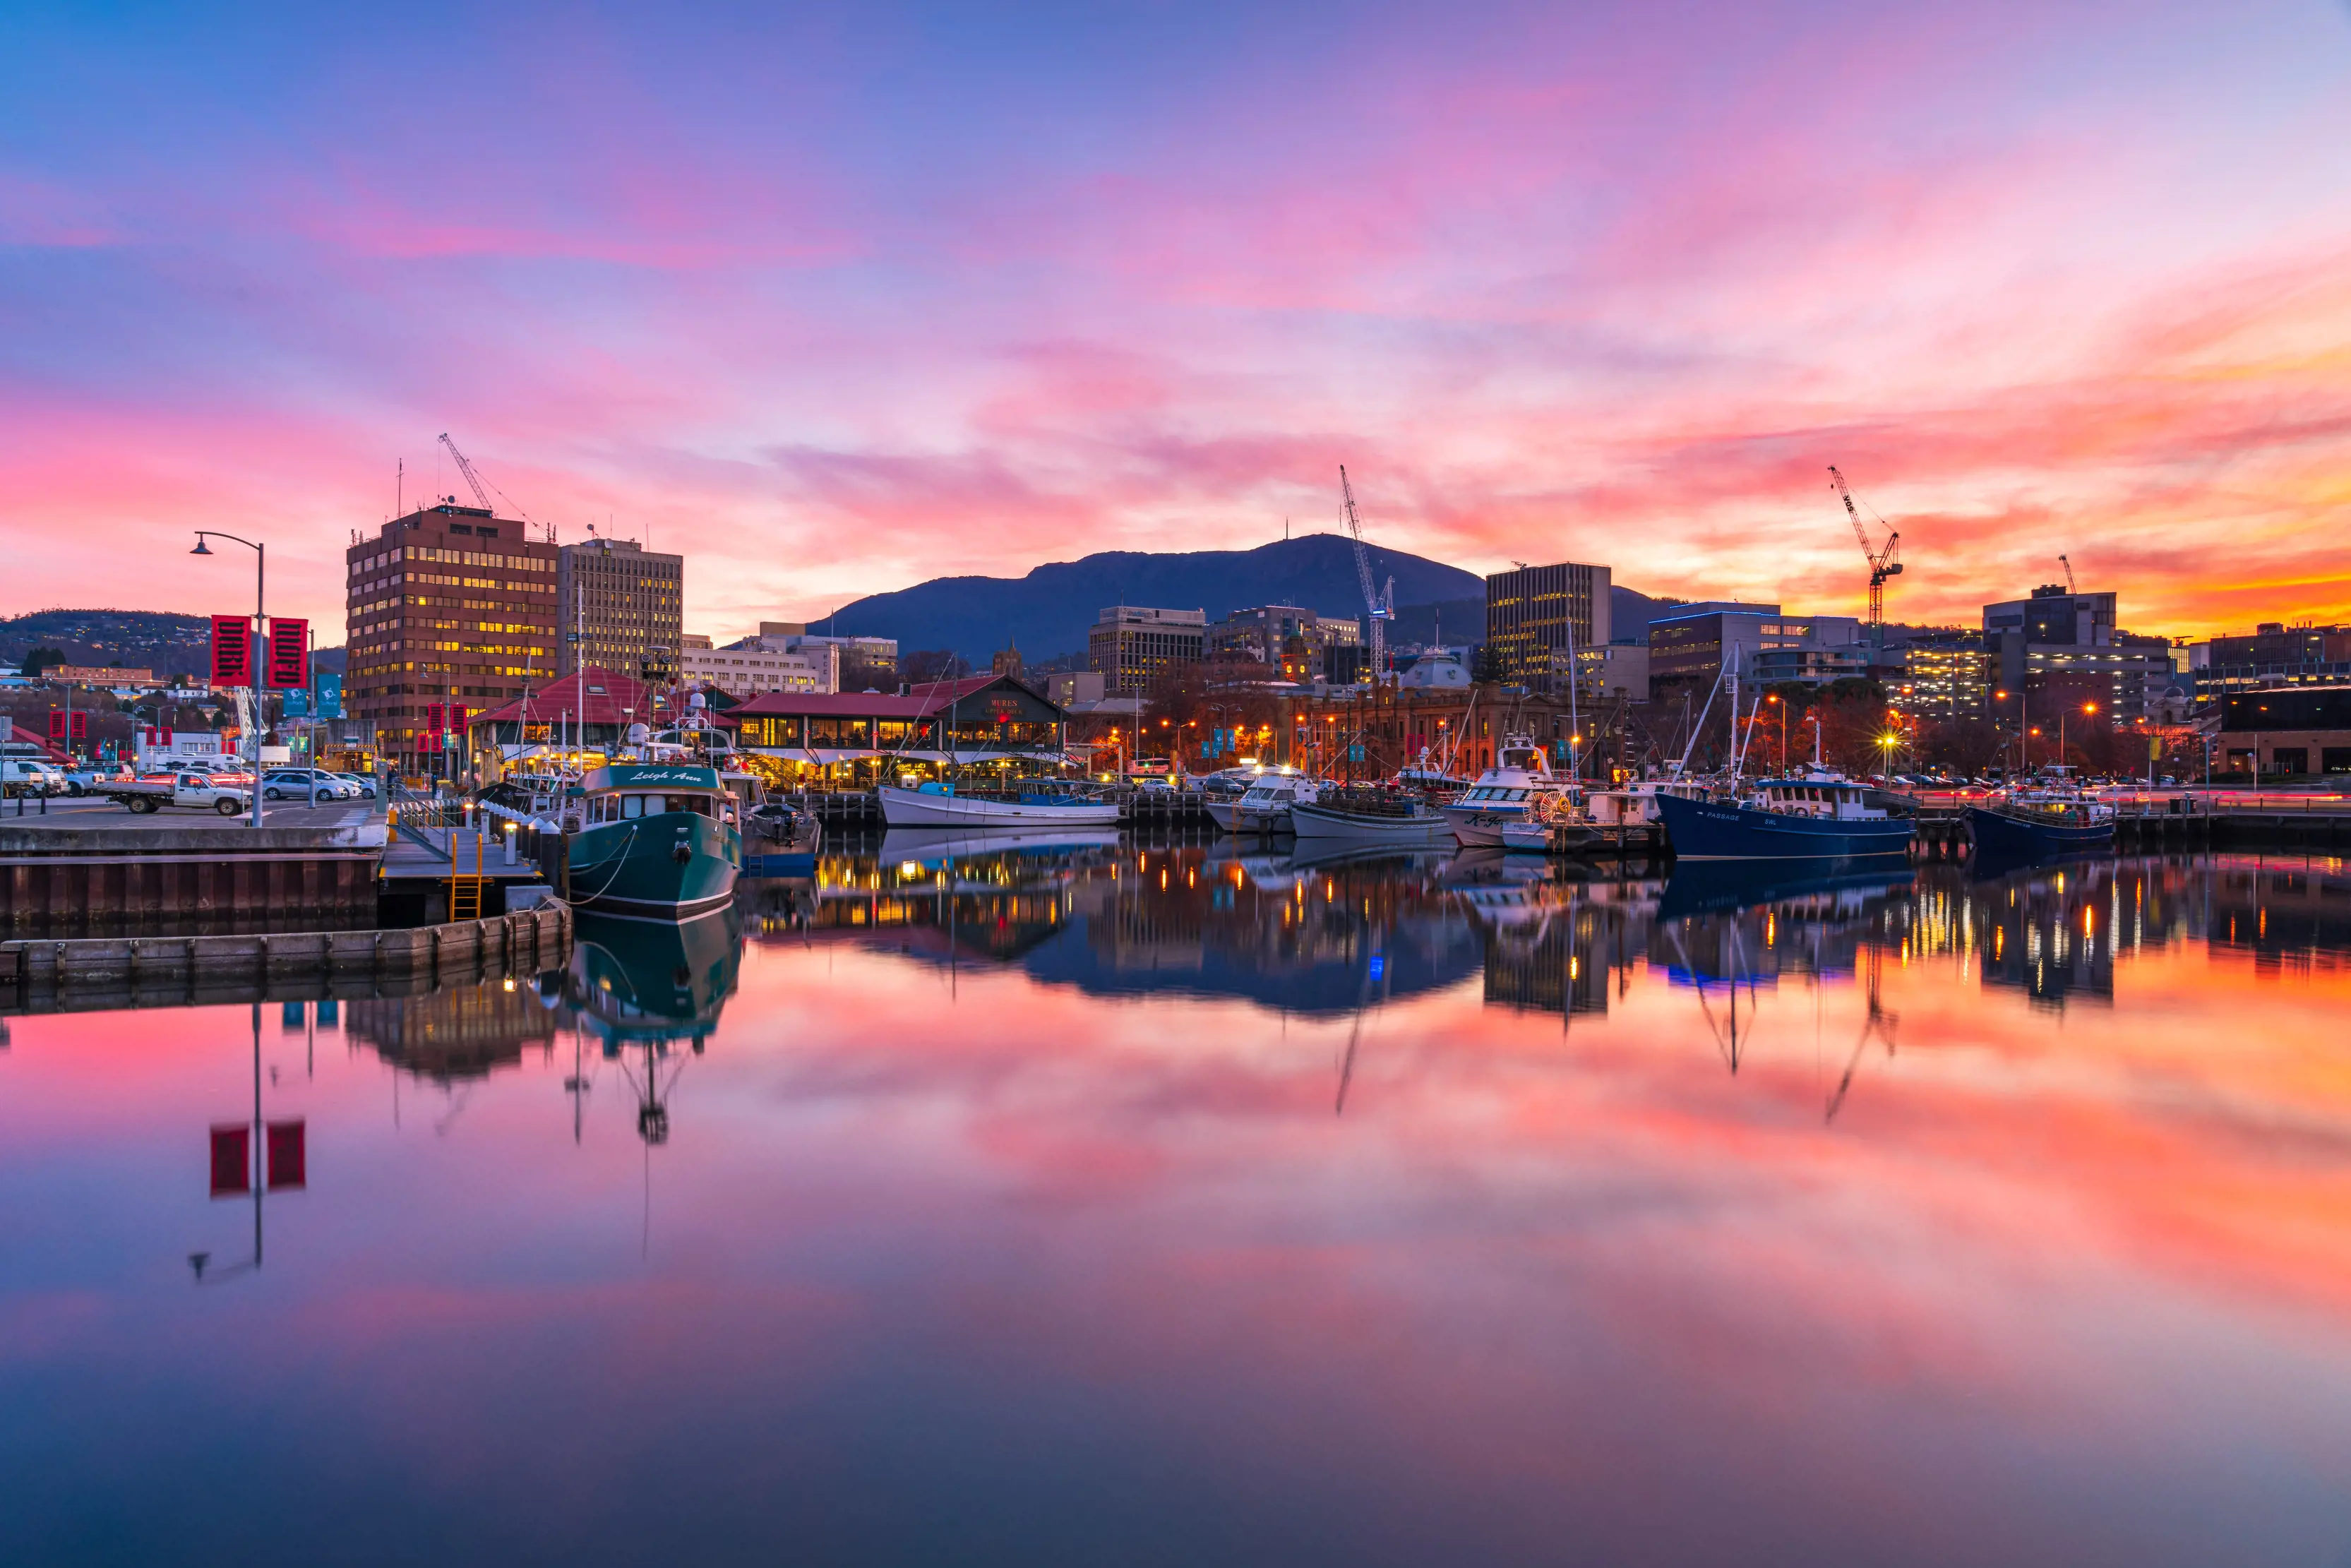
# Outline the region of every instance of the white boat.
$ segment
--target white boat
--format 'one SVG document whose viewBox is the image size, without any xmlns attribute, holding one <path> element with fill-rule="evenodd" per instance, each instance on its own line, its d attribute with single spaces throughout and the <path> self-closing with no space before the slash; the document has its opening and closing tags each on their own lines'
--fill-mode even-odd
<svg viewBox="0 0 2351 1568">
<path fill-rule="evenodd" d="M 1465 847 L 1501 847 L 1504 843 L 1503 828 L 1529 818 L 1531 808 L 1552 798 L 1572 795 L 1573 785 L 1552 775 L 1542 747 L 1526 735 L 1507 735 L 1498 751 L 1496 765 L 1482 772 L 1471 787 L 1442 808 L 1457 841 Z"/>
<path fill-rule="evenodd" d="M 1311 802 L 1298 802 L 1290 809 L 1291 830 L 1301 841 L 1318 841 L 1363 845 L 1384 844 L 1404 847 L 1438 846 L 1452 835 L 1446 815 L 1414 798 L 1401 796 L 1377 800 L 1340 792 Z"/>
<path fill-rule="evenodd" d="M 887 785 L 876 787 L 884 823 L 890 827 L 957 828 L 975 831 L 1030 825 L 1082 826 L 1115 826 L 1120 819 L 1117 800 L 1082 792 L 1053 779 L 1026 782 L 1017 794 L 1010 789 L 984 793 L 960 792 L 953 782 L 930 782 L 914 789 Z"/>
<path fill-rule="evenodd" d="M 1297 803 L 1315 801 L 1322 792 L 1318 781 L 1301 775 L 1267 775 L 1257 781 L 1228 810 L 1222 824 L 1230 831 L 1248 834 L 1294 832 L 1290 811 Z"/>
<path fill-rule="evenodd" d="M 1517 821 L 1505 822 L 1499 830 L 1500 847 L 1511 852 L 1569 853 L 1600 841 L 1603 835 L 1584 809 L 1583 802 L 1570 793 L 1536 797 L 1528 811 Z"/>
</svg>

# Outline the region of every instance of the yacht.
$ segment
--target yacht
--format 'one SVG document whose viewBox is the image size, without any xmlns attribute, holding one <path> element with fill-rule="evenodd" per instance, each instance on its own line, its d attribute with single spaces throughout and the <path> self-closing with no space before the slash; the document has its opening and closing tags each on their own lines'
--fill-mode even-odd
<svg viewBox="0 0 2351 1568">
<path fill-rule="evenodd" d="M 1573 785 L 1553 775 L 1542 747 L 1526 735 L 1507 735 L 1498 751 L 1496 765 L 1483 772 L 1468 789 L 1442 808 L 1456 841 L 1464 847 L 1500 847 L 1504 827 L 1527 820 L 1531 806 L 1556 797 L 1573 798 Z"/>
<path fill-rule="evenodd" d="M 1286 833 L 1295 831 L 1290 810 L 1296 805 L 1318 800 L 1322 790 L 1317 780 L 1299 774 L 1269 774 L 1261 777 L 1238 800 L 1221 811 L 1211 806 L 1211 814 L 1229 831 L 1247 834 Z"/>
</svg>

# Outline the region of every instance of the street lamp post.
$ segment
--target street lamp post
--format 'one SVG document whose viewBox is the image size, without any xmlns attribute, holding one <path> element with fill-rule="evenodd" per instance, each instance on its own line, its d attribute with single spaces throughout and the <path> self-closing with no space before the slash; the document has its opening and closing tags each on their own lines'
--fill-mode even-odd
<svg viewBox="0 0 2351 1568">
<path fill-rule="evenodd" d="M 195 529 L 198 543 L 190 553 L 196 555 L 212 555 L 204 540 L 214 536 L 251 548 L 256 551 L 256 605 L 254 632 L 248 638 L 247 652 L 253 706 L 252 723 L 251 826 L 257 831 L 262 825 L 261 740 L 264 726 L 264 675 L 262 666 L 262 650 L 256 644 L 266 630 L 265 612 L 266 551 L 264 545 L 220 531 Z"/>
</svg>

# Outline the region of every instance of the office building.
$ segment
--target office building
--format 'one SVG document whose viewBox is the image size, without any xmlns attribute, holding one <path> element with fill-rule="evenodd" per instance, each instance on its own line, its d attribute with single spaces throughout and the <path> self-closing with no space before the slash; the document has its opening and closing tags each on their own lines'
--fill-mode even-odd
<svg viewBox="0 0 2351 1568">
<path fill-rule="evenodd" d="M 1652 696 L 1663 698 L 1707 691 L 1729 665 L 1737 669 L 1741 682 L 1761 685 L 1786 682 L 1817 685 L 1869 672 L 1869 650 L 1862 642 L 1859 621 L 1855 617 L 1790 615 L 1775 605 L 1723 601 L 1676 606 L 1649 623 L 1649 679 Z"/>
<path fill-rule="evenodd" d="M 2028 599 L 1991 603 L 1982 608 L 1987 679 L 1996 692 L 2021 693 L 2029 697 L 2046 689 L 2063 690 L 2069 704 L 2077 697 L 2096 702 L 2116 722 L 2130 722 L 2149 713 L 2151 697 L 2160 694 L 2174 681 L 2169 643 L 2161 637 L 2135 636 L 2117 631 L 2115 593 L 2082 593 L 2058 584 L 2034 588 Z"/>
<path fill-rule="evenodd" d="M 1989 663 L 1982 633 L 1970 630 L 1919 634 L 1889 653 L 1902 661 L 1898 687 L 1888 692 L 1897 699 L 1904 712 L 1928 723 L 1982 719 L 1987 716 Z"/>
<path fill-rule="evenodd" d="M 769 649 L 758 638 L 743 639 L 724 648 L 708 647 L 709 638 L 688 637 L 680 658 L 680 680 L 689 686 L 713 686 L 733 696 L 773 692 L 834 693 L 841 689 L 841 649 L 832 645 L 808 646 L 790 651 Z"/>
<path fill-rule="evenodd" d="M 1279 668 L 1285 679 L 1304 680 L 1330 673 L 1328 652 L 1334 647 L 1357 648 L 1363 644 L 1362 624 L 1353 618 L 1326 616 L 1302 606 L 1275 604 L 1236 610 L 1207 629 L 1207 659 L 1259 663 Z"/>
<path fill-rule="evenodd" d="M 2287 626 L 2283 623 L 2262 623 L 2252 634 L 2218 637 L 2186 648 L 2186 671 L 2197 697 L 2209 699 L 2252 688 L 2318 685 L 2342 685 L 2351 681 L 2351 625 Z"/>
<path fill-rule="evenodd" d="M 1205 662 L 1207 654 L 1207 621 L 1203 610 L 1174 610 L 1120 605 L 1102 609 L 1089 633 L 1089 667 L 1102 675 L 1110 695 L 1119 696 L 1139 695 L 1163 670 Z"/>
<path fill-rule="evenodd" d="M 1492 574 L 1486 579 L 1486 644 L 1506 683 L 1546 691 L 1565 680 L 1572 650 L 1587 684 L 1603 660 L 1598 651 L 1613 640 L 1610 567 L 1561 562 Z"/>
<path fill-rule="evenodd" d="M 756 637 L 747 641 L 773 653 L 798 653 L 827 648 L 837 650 L 839 664 L 835 690 L 852 692 L 894 690 L 898 681 L 899 643 L 894 638 L 810 632 L 808 623 L 762 621 Z"/>
<path fill-rule="evenodd" d="M 637 542 L 592 538 L 583 542 L 560 547 L 557 585 L 563 652 L 560 667 L 566 674 L 582 664 L 621 672 L 654 685 L 673 685 L 678 677 L 682 633 L 683 557 L 646 551 Z"/>
<path fill-rule="evenodd" d="M 2252 773 L 2264 777 L 2351 776 L 2351 685 L 2250 689 L 2223 695 L 2216 762 L 2227 771 Z"/>
<path fill-rule="evenodd" d="M 427 708 L 434 703 L 484 709 L 521 695 L 529 682 L 551 679 L 557 666 L 558 547 L 528 538 L 522 522 L 496 517 L 490 510 L 444 502 L 392 520 L 347 550 L 347 670 L 343 695 L 353 730 L 382 753 L 414 752 L 430 729 Z"/>
</svg>

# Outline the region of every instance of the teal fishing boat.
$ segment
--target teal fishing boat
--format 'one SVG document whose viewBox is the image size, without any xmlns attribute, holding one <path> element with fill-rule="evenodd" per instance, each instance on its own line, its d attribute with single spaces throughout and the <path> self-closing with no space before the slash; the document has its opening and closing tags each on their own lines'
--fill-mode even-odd
<svg viewBox="0 0 2351 1568">
<path fill-rule="evenodd" d="M 682 922 L 728 904 L 742 865 L 742 842 L 736 805 L 714 768 L 689 765 L 618 763 L 591 771 L 582 782 L 576 828 L 566 834 L 565 898 L 576 908 L 604 914 Z"/>
</svg>

